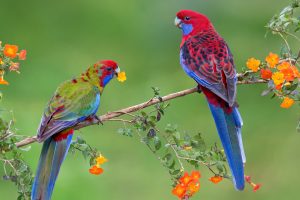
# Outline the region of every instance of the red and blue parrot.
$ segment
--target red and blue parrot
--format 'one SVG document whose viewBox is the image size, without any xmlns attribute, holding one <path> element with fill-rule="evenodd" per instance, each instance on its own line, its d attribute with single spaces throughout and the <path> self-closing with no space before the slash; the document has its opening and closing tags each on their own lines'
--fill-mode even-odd
<svg viewBox="0 0 300 200">
<path fill-rule="evenodd" d="M 32 189 L 31 198 L 33 200 L 50 200 L 61 165 L 66 156 L 71 143 L 74 130 L 73 127 L 82 121 L 95 119 L 101 121 L 97 118 L 96 113 L 100 104 L 100 98 L 104 88 L 120 71 L 117 63 L 111 60 L 104 60 L 97 63 L 90 67 L 83 73 L 79 76 L 63 83 L 59 86 L 47 105 L 38 130 L 37 138 L 38 142 L 43 142 L 43 145 L 37 170 Z"/>
<path fill-rule="evenodd" d="M 242 140 L 241 131 L 243 123 L 236 101 L 236 88 L 237 80 L 235 67 L 232 54 L 228 46 L 222 37 L 217 32 L 208 18 L 204 15 L 191 10 L 182 10 L 176 14 L 175 25 L 181 29 L 183 34 L 180 46 L 180 63 L 185 73 L 197 82 L 199 88 L 205 95 L 216 125 L 218 133 L 224 149 L 233 178 L 233 182 L 237 190 L 243 190 L 245 185 L 244 176 L 244 165 L 246 161 Z"/>
</svg>

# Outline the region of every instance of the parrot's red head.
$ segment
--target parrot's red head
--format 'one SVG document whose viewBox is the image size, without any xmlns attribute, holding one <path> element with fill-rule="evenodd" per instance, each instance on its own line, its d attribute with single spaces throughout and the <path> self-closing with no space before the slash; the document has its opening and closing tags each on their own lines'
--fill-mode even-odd
<svg viewBox="0 0 300 200">
<path fill-rule="evenodd" d="M 178 12 L 175 19 L 175 25 L 182 30 L 184 40 L 188 38 L 190 36 L 213 29 L 214 29 L 209 19 L 204 15 L 200 13 L 190 10 L 182 10 Z"/>
<path fill-rule="evenodd" d="M 114 77 L 118 75 L 119 72 L 120 74 L 120 69 L 115 61 L 111 60 L 104 60 L 100 61 L 95 64 L 94 65 L 95 72 L 97 72 L 100 80 L 100 86 L 103 87 Z"/>
</svg>

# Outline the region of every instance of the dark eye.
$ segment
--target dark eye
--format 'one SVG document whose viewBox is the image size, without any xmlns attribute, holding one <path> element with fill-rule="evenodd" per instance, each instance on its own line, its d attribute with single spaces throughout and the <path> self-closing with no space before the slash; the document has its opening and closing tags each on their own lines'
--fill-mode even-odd
<svg viewBox="0 0 300 200">
<path fill-rule="evenodd" d="M 112 71 L 112 68 L 108 68 L 106 69 L 108 72 Z"/>
<path fill-rule="evenodd" d="M 185 19 L 187 21 L 191 20 L 190 19 L 190 17 L 186 16 Z"/>
</svg>

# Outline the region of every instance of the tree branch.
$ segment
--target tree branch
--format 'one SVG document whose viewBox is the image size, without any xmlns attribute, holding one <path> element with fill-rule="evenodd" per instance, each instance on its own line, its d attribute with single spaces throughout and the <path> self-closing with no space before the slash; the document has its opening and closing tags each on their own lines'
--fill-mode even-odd
<svg viewBox="0 0 300 200">
<path fill-rule="evenodd" d="M 116 111 L 110 112 L 98 117 L 100 118 L 102 122 L 127 114 L 138 111 L 158 103 L 167 101 L 180 97 L 188 95 L 193 93 L 198 92 L 198 88 L 190 88 L 192 89 L 188 89 L 173 93 L 167 95 L 162 97 L 163 98 L 153 98 L 145 102 L 132 106 Z M 91 120 L 88 120 L 80 123 L 75 126 L 74 129 L 76 130 L 92 125 L 99 124 L 99 121 L 95 119 Z M 16 143 L 16 147 L 21 147 L 32 143 L 37 142 L 37 140 L 36 136 L 32 136 L 24 139 L 21 141 Z M 262 79 L 251 81 L 253 80 L 240 80 L 239 79 L 238 84 L 250 84 L 264 83 L 268 82 Z M 247 72 L 243 73 L 245 74 L 238 74 L 237 76 L 238 78 L 242 78 Z"/>
</svg>

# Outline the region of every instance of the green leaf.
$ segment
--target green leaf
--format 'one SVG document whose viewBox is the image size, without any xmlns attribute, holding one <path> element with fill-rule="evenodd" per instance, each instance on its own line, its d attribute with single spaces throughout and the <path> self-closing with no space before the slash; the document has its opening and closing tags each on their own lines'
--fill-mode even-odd
<svg viewBox="0 0 300 200">
<path fill-rule="evenodd" d="M 172 175 L 176 175 L 180 173 L 180 170 L 178 169 L 173 171 L 171 170 L 168 172 Z"/>
<path fill-rule="evenodd" d="M 216 166 L 220 174 L 221 173 L 224 171 L 224 167 L 223 164 L 222 164 L 219 162 L 217 162 Z"/>
<path fill-rule="evenodd" d="M 19 148 L 20 150 L 28 152 L 31 148 L 31 146 L 27 146 L 25 147 Z"/>
<path fill-rule="evenodd" d="M 196 149 L 200 151 L 205 151 L 206 147 L 206 146 L 205 142 L 200 133 L 198 133 L 198 134 L 194 136 L 192 141 L 191 142 L 191 146 Z"/>
<path fill-rule="evenodd" d="M 171 153 L 167 153 L 162 159 L 166 161 L 167 162 L 171 160 L 172 158 L 172 154 Z"/>
<path fill-rule="evenodd" d="M 155 136 L 157 137 L 154 137 L 154 141 L 155 149 L 158 150 L 161 148 L 161 142 L 159 138 L 160 137 Z"/>
</svg>

